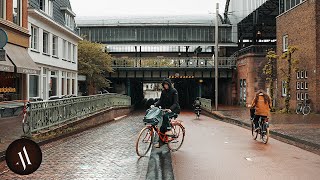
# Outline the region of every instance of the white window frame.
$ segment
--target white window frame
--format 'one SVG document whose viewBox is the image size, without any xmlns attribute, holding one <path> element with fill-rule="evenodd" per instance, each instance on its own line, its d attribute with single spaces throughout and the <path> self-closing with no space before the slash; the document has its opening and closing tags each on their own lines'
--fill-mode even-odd
<svg viewBox="0 0 320 180">
<path fill-rule="evenodd" d="M 288 35 L 284 35 L 283 38 L 282 42 L 283 44 L 283 52 L 289 51 L 288 50 L 289 43 L 288 40 Z"/>
<path fill-rule="evenodd" d="M 0 18 L 4 19 L 5 21 L 6 19 L 6 0 L 0 0 L 1 1 L 3 5 L 2 10 L 3 14 L 1 15 L 0 13 Z M 2 17 L 1 18 L 1 16 L 2 16 Z"/>
<path fill-rule="evenodd" d="M 31 49 L 38 51 L 39 47 L 39 28 L 33 25 L 31 25 L 31 46 L 30 44 Z"/>
<path fill-rule="evenodd" d="M 296 75 L 297 73 L 297 79 L 300 79 L 300 71 L 297 71 Z"/>
<path fill-rule="evenodd" d="M 285 97 L 287 96 L 287 88 L 285 87 L 286 85 L 286 81 L 282 81 L 282 96 Z"/>
<path fill-rule="evenodd" d="M 305 87 L 304 85 L 305 90 L 308 90 L 308 82 L 305 82 Z"/>
<path fill-rule="evenodd" d="M 301 90 L 304 90 L 304 82 L 301 82 L 300 87 Z"/>
<path fill-rule="evenodd" d="M 50 96 L 50 93 L 48 94 L 49 98 L 54 97 L 58 97 L 59 95 L 59 75 L 58 77 L 59 71 L 55 70 L 51 70 L 49 74 L 49 82 L 51 82 L 51 78 L 56 78 L 56 95 Z M 49 89 L 47 90 L 52 90 L 50 86 L 49 85 Z M 52 75 L 52 72 L 54 72 L 54 75 Z M 51 85 L 52 87 L 52 84 Z"/>
<path fill-rule="evenodd" d="M 299 90 L 300 88 L 300 82 L 297 82 L 296 85 L 296 89 Z M 302 81 L 302 83 L 303 83 L 303 82 Z"/>
<path fill-rule="evenodd" d="M 72 62 L 75 63 L 76 63 L 77 51 L 77 46 L 75 45 L 73 45 L 73 58 Z"/>
<path fill-rule="evenodd" d="M 44 12 L 46 12 L 46 4 L 47 6 L 46 0 L 42 0 L 43 3 L 44 3 L 43 8 L 44 9 L 41 9 L 40 4 L 40 2 L 41 0 L 38 0 L 39 4 L 39 9 Z"/>
<path fill-rule="evenodd" d="M 19 4 L 16 5 L 19 7 L 19 22 L 17 22 L 18 27 L 19 26 L 22 26 L 22 21 L 23 9 L 23 5 L 22 0 L 12 0 L 15 1 L 19 2 Z M 13 9 L 12 13 L 13 11 L 12 16 L 13 16 L 14 11 L 13 7 L 14 8 L 12 5 L 12 11 Z M 13 22 L 15 21 L 11 21 L 15 24 L 17 24 Z M 20 4 L 20 7 L 19 5 Z"/>
<path fill-rule="evenodd" d="M 29 76 L 29 83 L 28 81 L 29 86 L 28 95 L 29 93 L 29 98 L 40 98 L 40 97 L 41 91 L 40 93 L 41 89 L 40 91 L 41 88 L 40 87 L 41 83 L 40 85 L 40 79 L 43 78 L 39 75 L 35 74 L 31 74 L 27 76 Z M 30 76 L 37 76 L 38 77 L 38 81 L 37 84 L 38 82 L 38 87 L 37 92 L 38 90 L 38 95 L 34 97 L 30 97 L 30 88 L 34 88 L 32 87 L 30 87 Z"/>
<path fill-rule="evenodd" d="M 300 99 L 300 93 L 298 92 L 297 91 L 296 96 L 297 101 L 301 100 Z"/>
<path fill-rule="evenodd" d="M 45 54 L 49 55 L 50 53 L 50 46 L 49 48 L 50 44 L 49 41 L 50 37 L 50 33 L 46 31 L 42 31 L 44 32 L 42 33 L 43 37 L 42 41 L 43 45 L 42 52 Z M 45 34 L 47 34 L 47 40 L 45 43 Z M 46 51 L 45 53 L 45 44 L 47 46 Z"/>
<path fill-rule="evenodd" d="M 58 53 L 59 53 L 58 49 L 59 45 L 59 40 L 58 36 L 52 35 L 52 56 L 57 57 L 58 57 Z"/>
<path fill-rule="evenodd" d="M 53 14 L 53 0 L 49 0 L 48 3 L 48 13 L 52 18 Z"/>
<path fill-rule="evenodd" d="M 306 92 L 304 97 L 306 101 L 307 99 L 308 101 L 309 97 L 308 92 L 307 94 Z"/>
<path fill-rule="evenodd" d="M 67 46 L 67 41 L 63 39 L 63 59 L 66 60 L 67 58 L 67 51 L 68 53 Z"/>
<path fill-rule="evenodd" d="M 67 44 L 68 48 L 68 52 L 67 55 L 68 53 L 67 57 L 68 61 L 70 61 L 71 63 L 72 59 L 72 45 L 69 41 Z"/>
<path fill-rule="evenodd" d="M 304 71 L 300 71 L 300 75 L 301 79 L 304 79 Z"/>
<path fill-rule="evenodd" d="M 304 78 L 307 79 L 308 79 L 308 71 L 306 69 L 304 72 Z"/>
<path fill-rule="evenodd" d="M 300 97 L 300 101 L 301 99 L 303 102 L 304 98 L 304 93 L 301 93 Z"/>
</svg>

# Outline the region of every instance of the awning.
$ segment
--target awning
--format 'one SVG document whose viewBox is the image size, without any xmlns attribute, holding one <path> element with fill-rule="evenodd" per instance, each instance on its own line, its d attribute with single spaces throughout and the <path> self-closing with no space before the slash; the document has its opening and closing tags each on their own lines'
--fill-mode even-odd
<svg viewBox="0 0 320 180">
<path fill-rule="evenodd" d="M 7 44 L 4 48 L 10 60 L 13 62 L 17 69 L 17 73 L 28 74 L 40 74 L 40 70 L 39 68 L 32 59 L 29 55 L 27 49 L 22 47 L 16 46 L 11 44 Z"/>
<path fill-rule="evenodd" d="M 5 52 L 4 50 L 0 50 L 1 51 L 0 54 L 0 73 L 1 71 L 10 72 L 14 72 L 14 66 L 7 57 Z M 1 54 L 3 53 L 4 55 Z"/>
</svg>

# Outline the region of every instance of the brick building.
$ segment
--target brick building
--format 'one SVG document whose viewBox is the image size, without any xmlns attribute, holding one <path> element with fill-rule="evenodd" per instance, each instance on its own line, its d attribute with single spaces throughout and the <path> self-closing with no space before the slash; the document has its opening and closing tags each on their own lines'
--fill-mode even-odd
<svg viewBox="0 0 320 180">
<path fill-rule="evenodd" d="M 0 101 L 15 100 L 27 99 L 27 74 L 39 74 L 40 72 L 38 68 L 31 58 L 28 54 L 29 41 L 28 20 L 28 0 L 0 0 L 0 29 L 6 33 L 8 38 L 8 42 L 1 51 L 4 55 L 0 58 Z M 4 39 L 7 37 L 4 35 L 0 38 Z"/>
<path fill-rule="evenodd" d="M 295 46 L 299 49 L 293 54 L 293 58 L 297 59 L 301 62 L 297 65 L 298 71 L 293 73 L 292 82 L 290 85 L 291 89 L 291 95 L 290 108 L 295 109 L 297 104 L 304 101 L 306 99 L 310 99 L 312 111 L 316 112 L 320 112 L 320 95 L 319 91 L 320 85 L 320 13 L 320 1 L 316 0 L 298 0 L 290 3 L 287 1 L 282 1 L 283 7 L 281 10 L 281 14 L 277 17 L 277 53 L 280 55 L 287 50 L 288 46 Z M 277 78 L 278 95 L 277 96 L 277 104 L 280 108 L 284 108 L 284 99 L 287 94 L 285 86 L 285 74 L 280 70 L 282 69 L 287 70 L 287 63 L 285 60 L 279 59 L 277 67 L 278 71 Z"/>
</svg>

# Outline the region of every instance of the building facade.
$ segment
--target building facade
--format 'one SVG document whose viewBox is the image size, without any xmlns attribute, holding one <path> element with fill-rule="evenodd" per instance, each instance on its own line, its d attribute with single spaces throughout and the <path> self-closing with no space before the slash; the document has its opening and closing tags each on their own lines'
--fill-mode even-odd
<svg viewBox="0 0 320 180">
<path fill-rule="evenodd" d="M 277 51 L 278 55 L 282 55 L 283 52 L 287 51 L 288 46 L 295 46 L 299 49 L 293 54 L 293 58 L 299 60 L 299 64 L 297 66 L 297 71 L 292 71 L 291 89 L 290 98 L 291 96 L 290 108 L 294 110 L 299 102 L 300 103 L 307 99 L 311 99 L 311 107 L 313 112 L 320 112 L 320 95 L 319 91 L 320 85 L 320 1 L 314 0 L 297 0 L 295 1 L 281 1 L 283 7 L 280 14 L 277 18 Z M 284 100 L 288 93 L 285 84 L 286 76 L 281 69 L 284 69 L 286 73 L 288 68 L 288 63 L 284 60 L 279 59 L 278 64 L 278 77 L 277 84 L 278 90 L 277 103 L 280 108 L 284 108 Z"/>
<path fill-rule="evenodd" d="M 27 79 L 29 74 L 38 74 L 41 72 L 37 66 L 32 60 L 28 53 L 29 42 L 28 19 L 28 0 L 0 0 L 0 30 L 8 34 L 2 36 L 0 40 L 8 39 L 8 43 L 0 50 L 2 54 L 0 57 L 0 101 L 24 100 L 28 99 L 27 94 Z"/>
<path fill-rule="evenodd" d="M 40 75 L 29 75 L 27 80 L 28 82 L 28 98 L 40 98 L 45 100 L 57 98 L 68 95 L 72 95 L 77 96 L 78 92 L 77 72 L 78 68 L 77 51 L 78 53 L 78 42 L 82 39 L 77 35 L 74 17 L 76 16 L 71 7 L 69 0 L 29 0 L 29 7 L 28 11 L 29 15 L 28 27 L 30 31 L 30 46 L 29 53 L 35 63 L 37 64 L 41 71 Z"/>
</svg>

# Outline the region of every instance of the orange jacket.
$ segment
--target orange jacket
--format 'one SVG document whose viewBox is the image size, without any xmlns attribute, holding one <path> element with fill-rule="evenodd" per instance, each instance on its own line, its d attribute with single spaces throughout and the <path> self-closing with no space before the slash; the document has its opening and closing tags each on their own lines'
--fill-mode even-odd
<svg viewBox="0 0 320 180">
<path fill-rule="evenodd" d="M 265 104 L 263 95 L 259 95 L 257 104 L 255 104 L 256 97 L 253 99 L 251 107 L 255 107 L 256 112 L 255 113 L 256 115 L 265 116 L 270 116 L 270 106 L 269 102 L 266 103 Z"/>
</svg>

